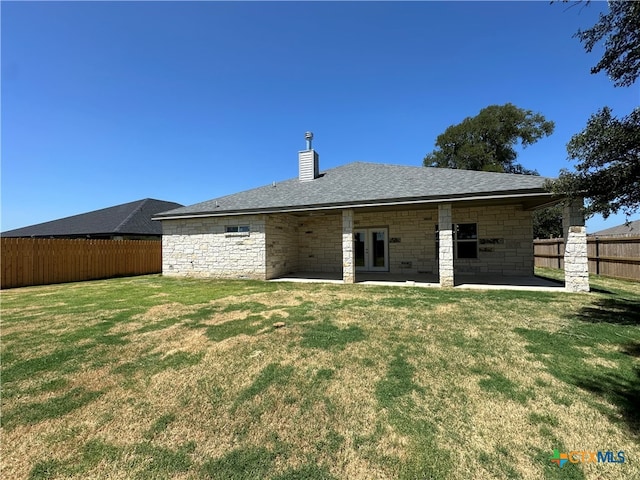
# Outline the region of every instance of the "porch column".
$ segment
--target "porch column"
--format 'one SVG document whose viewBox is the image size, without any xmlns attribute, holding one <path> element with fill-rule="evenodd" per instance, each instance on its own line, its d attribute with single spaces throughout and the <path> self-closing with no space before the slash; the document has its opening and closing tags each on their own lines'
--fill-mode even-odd
<svg viewBox="0 0 640 480">
<path fill-rule="evenodd" d="M 343 283 L 355 283 L 355 278 L 354 245 L 353 235 L 354 221 L 354 215 L 353 210 L 349 209 L 342 210 L 342 251 L 343 273 Z"/>
<path fill-rule="evenodd" d="M 584 204 L 581 198 L 565 203 L 563 214 L 563 225 L 565 244 L 564 262 L 565 278 L 565 287 L 567 291 L 574 292 L 586 292 L 590 291 L 589 282 L 587 243 L 585 221 L 582 209 Z"/>
<path fill-rule="evenodd" d="M 439 204 L 438 209 L 439 239 L 439 282 L 441 287 L 454 287 L 454 263 L 453 259 L 454 253 L 452 223 L 452 207 L 450 203 L 445 204 Z"/>
</svg>

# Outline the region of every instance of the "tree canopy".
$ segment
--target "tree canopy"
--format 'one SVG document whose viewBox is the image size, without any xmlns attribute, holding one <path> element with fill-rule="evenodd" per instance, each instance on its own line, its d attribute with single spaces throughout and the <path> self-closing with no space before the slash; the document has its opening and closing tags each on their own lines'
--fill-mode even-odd
<svg viewBox="0 0 640 480">
<path fill-rule="evenodd" d="M 461 123 L 448 127 L 436 140 L 436 149 L 424 157 L 424 166 L 517 173 L 536 173 L 516 163 L 517 153 L 514 147 L 519 143 L 525 147 L 552 133 L 554 129 L 554 122 L 546 120 L 541 114 L 517 107 L 510 103 L 502 105 L 491 105 L 481 110 L 477 116 L 465 118 Z"/>
<path fill-rule="evenodd" d="M 540 209 L 534 211 L 532 215 L 534 238 L 544 239 L 551 238 L 558 238 L 563 236 L 563 207 L 560 203 L 552 206 Z"/>
<path fill-rule="evenodd" d="M 426 155 L 423 162 L 424 166 L 538 175 L 537 171 L 528 169 L 516 162 L 517 153 L 514 147 L 519 143 L 524 147 L 533 144 L 544 136 L 550 135 L 554 129 L 554 123 L 545 119 L 541 114 L 517 107 L 510 103 L 503 105 L 492 105 L 482 109 L 477 116 L 465 118 L 460 124 L 449 126 L 445 132 L 437 137 L 436 146 L 439 148 Z M 545 238 L 562 236 L 562 212 L 559 206 L 534 212 L 534 237 Z"/>
<path fill-rule="evenodd" d="M 601 59 L 590 71 L 594 74 L 604 70 L 612 80 L 615 86 L 629 86 L 633 84 L 640 74 L 640 2 L 615 0 L 608 2 L 610 11 L 606 15 L 600 14 L 599 20 L 593 27 L 586 30 L 579 30 L 575 35 L 583 44 L 586 51 L 591 52 L 595 45 L 604 40 L 605 51 Z"/>
<path fill-rule="evenodd" d="M 590 117 L 583 131 L 573 136 L 567 146 L 568 158 L 578 162 L 574 173 L 563 168 L 557 181 L 550 184 L 550 189 L 556 193 L 572 198 L 585 197 L 587 202 L 586 215 L 599 213 L 605 218 L 620 211 L 629 216 L 640 209 L 640 108 L 636 107 L 630 114 L 620 119 L 613 116 L 610 108 L 604 107 Z M 589 53 L 596 44 L 604 39 L 604 53 L 599 63 L 591 69 L 591 74 L 605 70 L 616 86 L 630 86 L 636 81 L 640 73 L 640 2 L 615 0 L 608 2 L 610 11 L 605 15 L 601 14 L 597 23 L 590 29 L 577 31 L 576 35 Z"/>
<path fill-rule="evenodd" d="M 604 107 L 590 118 L 584 130 L 573 136 L 567 146 L 567 151 L 570 159 L 579 160 L 574 173 L 563 168 L 558 179 L 550 185 L 552 191 L 571 197 L 583 197 L 587 199 L 586 214 L 600 213 L 605 218 L 621 210 L 624 214 L 629 215 L 640 209 L 640 108 L 636 108 L 631 114 L 620 119 L 614 117 L 609 107 Z"/>
</svg>

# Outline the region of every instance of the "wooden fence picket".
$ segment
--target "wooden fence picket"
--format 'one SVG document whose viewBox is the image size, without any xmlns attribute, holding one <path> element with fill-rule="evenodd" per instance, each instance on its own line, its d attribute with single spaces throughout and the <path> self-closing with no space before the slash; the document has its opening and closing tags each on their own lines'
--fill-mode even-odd
<svg viewBox="0 0 640 480">
<path fill-rule="evenodd" d="M 160 273 L 162 268 L 162 249 L 161 242 L 156 240 L 117 240 L 71 239 L 7 238 L 0 238 L 0 288 L 6 288 L 78 281 L 126 276 Z"/>
<path fill-rule="evenodd" d="M 600 237 L 590 235 L 587 239 L 587 253 L 590 273 L 616 278 L 636 280 L 640 280 L 640 236 Z M 534 248 L 535 266 L 555 268 L 564 268 L 564 239 L 546 239 L 544 240 L 534 240 Z"/>
</svg>

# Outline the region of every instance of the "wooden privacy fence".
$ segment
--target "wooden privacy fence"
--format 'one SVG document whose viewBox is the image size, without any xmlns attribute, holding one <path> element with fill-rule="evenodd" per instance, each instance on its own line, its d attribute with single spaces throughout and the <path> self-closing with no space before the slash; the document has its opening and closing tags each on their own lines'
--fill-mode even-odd
<svg viewBox="0 0 640 480">
<path fill-rule="evenodd" d="M 636 280 L 640 280 L 640 236 L 630 236 L 628 237 L 587 237 L 587 251 L 589 263 L 589 272 L 610 277 Z M 534 253 L 536 266 L 564 269 L 564 239 L 550 239 L 548 240 L 534 240 Z"/>
<path fill-rule="evenodd" d="M 0 262 L 1 273 L 0 288 L 7 288 L 68 282 L 124 276 L 142 275 L 162 272 L 162 242 L 155 240 L 112 240 L 66 239 L 12 238 L 0 238 L 1 257 Z"/>
</svg>

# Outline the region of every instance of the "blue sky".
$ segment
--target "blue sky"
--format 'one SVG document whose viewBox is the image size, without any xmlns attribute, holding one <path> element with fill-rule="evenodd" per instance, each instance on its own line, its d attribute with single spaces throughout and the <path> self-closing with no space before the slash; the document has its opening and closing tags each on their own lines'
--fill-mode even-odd
<svg viewBox="0 0 640 480">
<path fill-rule="evenodd" d="M 607 104 L 620 117 L 640 104 L 639 85 L 616 89 L 604 74 L 590 75 L 590 69 L 600 58 L 601 49 L 587 55 L 573 33 L 593 25 L 608 4 L 594 1 L 586 8 L 545 2 L 96 2 L 42 3 L 1 2 L 2 103 L 1 228 L 7 230 L 148 197 L 190 204 L 297 176 L 297 151 L 305 148 L 304 131 L 313 130 L 322 170 L 355 161 L 365 161 L 418 166 L 445 129 L 491 104 L 511 103 L 540 113 L 557 124 L 554 134 L 521 151 L 518 162 L 547 176 L 556 176 L 561 168 L 572 168 L 564 148 L 572 135 L 583 129 L 589 116 Z M 622 223 L 624 216 L 602 221 L 597 217 L 588 222 L 589 232 Z"/>
</svg>

